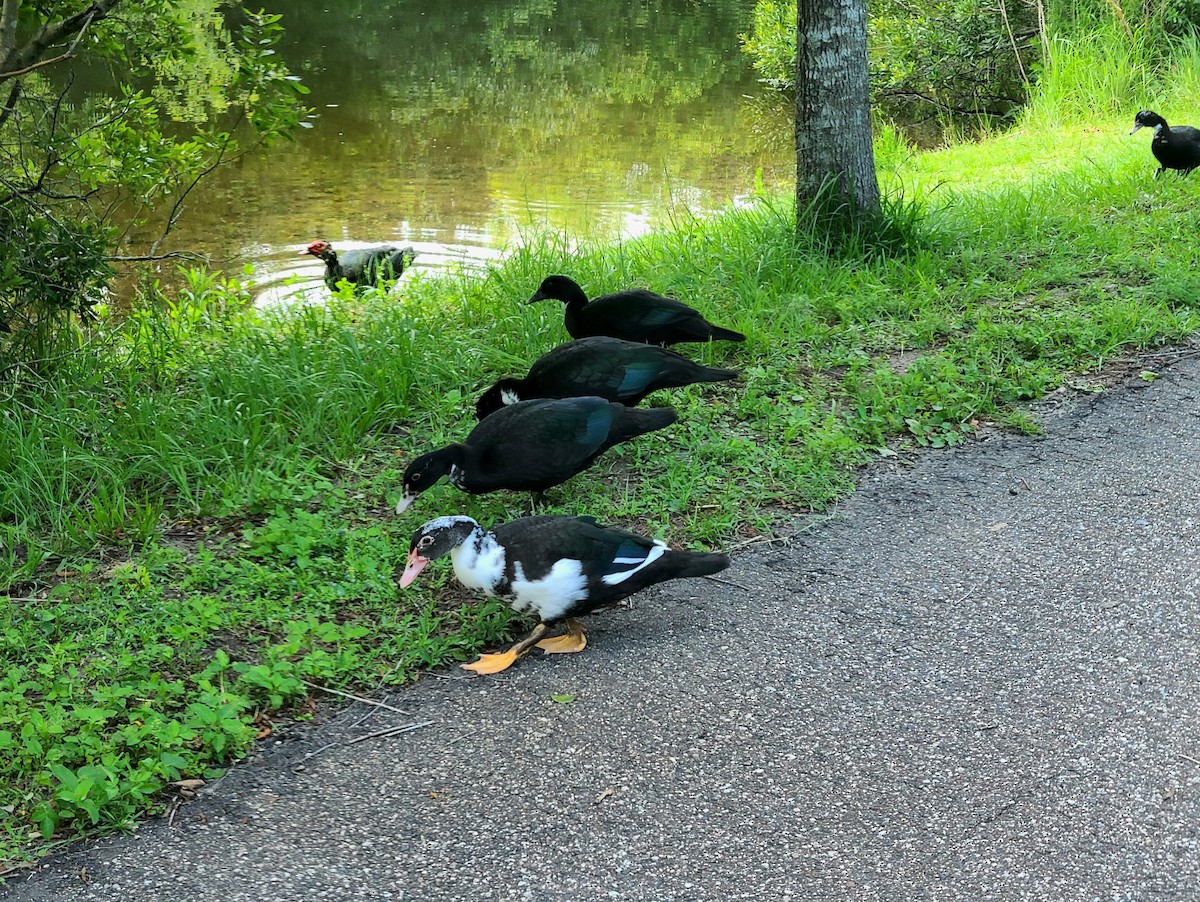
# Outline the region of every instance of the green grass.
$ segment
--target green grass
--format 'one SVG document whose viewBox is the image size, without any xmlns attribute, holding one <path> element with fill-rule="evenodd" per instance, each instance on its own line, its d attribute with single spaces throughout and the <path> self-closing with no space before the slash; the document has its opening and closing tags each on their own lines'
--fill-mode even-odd
<svg viewBox="0 0 1200 902">
<path fill-rule="evenodd" d="M 986 142 L 915 155 L 893 134 L 881 146 L 880 165 L 896 224 L 890 251 L 796 239 L 788 201 L 763 197 L 753 208 L 624 244 L 571 250 L 566 239 L 535 236 L 483 279 L 423 278 L 406 284 L 402 300 L 374 295 L 276 314 L 249 308 L 238 286 L 195 274 L 178 296 L 100 325 L 47 383 L 6 393 L 0 412 L 0 589 L 12 594 L 0 614 L 0 860 L 53 836 L 124 826 L 156 805 L 164 783 L 218 771 L 241 754 L 270 719 L 294 715 L 314 684 L 337 687 L 405 682 L 430 666 L 465 659 L 509 630 L 510 614 L 455 590 L 443 565 L 401 593 L 393 580 L 412 530 L 426 518 L 454 512 L 491 522 L 525 514 L 522 495 L 464 496 L 442 482 L 400 519 L 391 514 L 407 459 L 468 431 L 475 394 L 565 339 L 561 308 L 523 303 L 546 273 L 570 272 L 592 293 L 640 283 L 677 296 L 750 337 L 746 344 L 684 348 L 707 363 L 742 369 L 738 382 L 660 393 L 650 402 L 677 406 L 681 423 L 609 453 L 595 469 L 552 492 L 553 508 L 630 525 L 680 544 L 719 547 L 784 528 L 794 512 L 820 508 L 851 490 L 855 469 L 885 451 L 962 443 L 984 422 L 1033 429 L 1020 403 L 1121 358 L 1200 331 L 1200 236 L 1194 210 L 1196 179 L 1149 179 L 1154 168 L 1145 134 L 1127 135 L 1133 112 L 1116 111 L 1070 126 L 1040 118 Z"/>
</svg>

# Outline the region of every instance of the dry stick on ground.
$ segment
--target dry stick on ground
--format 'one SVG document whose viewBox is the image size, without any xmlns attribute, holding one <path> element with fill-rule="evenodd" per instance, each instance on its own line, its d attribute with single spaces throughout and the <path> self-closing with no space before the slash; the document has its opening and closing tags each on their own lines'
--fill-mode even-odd
<svg viewBox="0 0 1200 902">
<path fill-rule="evenodd" d="M 963 602 L 967 599 L 979 588 L 979 584 L 976 584 L 960 597 L 951 602 L 956 605 Z"/>
<path fill-rule="evenodd" d="M 416 730 L 437 723 L 437 721 L 429 721 L 388 728 L 368 734 L 346 742 L 331 742 L 307 754 L 291 768 L 294 772 L 308 761 L 320 754 L 332 748 L 339 747 L 346 747 L 368 739 L 384 736 L 395 735 Z"/>
<path fill-rule="evenodd" d="M 407 716 L 412 716 L 412 712 L 395 707 L 388 704 L 336 689 L 322 686 L 310 682 L 302 679 L 302 683 L 312 689 L 348 698 L 355 701 L 382 708 Z"/>
<path fill-rule="evenodd" d="M 385 728 L 356 738 L 342 744 L 344 746 L 349 746 L 374 738 L 396 735 L 412 731 L 438 723 L 437 721 L 428 721 L 424 722 L 408 724 L 397 727 Z"/>
<path fill-rule="evenodd" d="M 1148 352 L 1142 355 L 1143 358 L 1150 359 L 1165 359 L 1174 362 L 1200 355 L 1200 349 L 1183 351 L 1177 350 L 1171 350 L 1159 352 Z"/>
<path fill-rule="evenodd" d="M 761 536 L 726 547 L 725 551 L 736 551 L 757 545 L 764 544 L 772 544 L 779 543 L 785 545 L 791 542 L 794 536 Z"/>
<path fill-rule="evenodd" d="M 728 552 L 736 551 L 759 544 L 772 544 L 776 543 L 789 544 L 798 537 L 812 531 L 827 521 L 837 518 L 840 514 L 836 506 L 826 513 L 819 515 L 812 515 L 804 526 L 795 532 L 788 535 L 766 536 L 760 536 L 728 546 L 724 550 Z"/>
</svg>

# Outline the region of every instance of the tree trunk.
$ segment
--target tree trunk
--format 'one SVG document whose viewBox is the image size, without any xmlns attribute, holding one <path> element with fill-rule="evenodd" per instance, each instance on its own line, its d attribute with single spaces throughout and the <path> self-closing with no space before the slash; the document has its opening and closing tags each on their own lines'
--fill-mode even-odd
<svg viewBox="0 0 1200 902">
<path fill-rule="evenodd" d="M 871 137 L 865 0 L 797 0 L 796 148 L 797 152 L 797 206 L 802 212 L 820 198 L 823 211 L 879 212 L 880 202 Z M 835 183 L 823 192 L 824 185 L 831 180 Z"/>
</svg>

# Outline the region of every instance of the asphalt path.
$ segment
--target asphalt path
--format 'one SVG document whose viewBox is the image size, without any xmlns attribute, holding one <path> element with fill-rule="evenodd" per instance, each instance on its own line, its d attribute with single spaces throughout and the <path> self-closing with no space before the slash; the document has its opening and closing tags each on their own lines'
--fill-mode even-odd
<svg viewBox="0 0 1200 902">
<path fill-rule="evenodd" d="M 529 658 L 495 678 L 466 678 L 449 672 L 377 697 L 400 711 L 348 702 L 320 725 L 287 732 L 173 814 L 125 835 L 78 847 L 10 882 L 5 899 L 266 902 L 270 900 L 1085 900 L 1200 899 L 1200 356 L 1190 356 L 1099 395 L 1060 394 L 1041 406 L 1043 436 L 993 434 L 958 449 L 890 459 L 865 471 L 859 491 L 829 516 L 798 524 L 793 540 L 733 549 L 734 565 L 718 577 L 669 583 L 639 595 L 633 608 L 592 617 L 585 654 Z M 360 737 L 406 723 L 426 726 L 355 742 Z"/>
</svg>

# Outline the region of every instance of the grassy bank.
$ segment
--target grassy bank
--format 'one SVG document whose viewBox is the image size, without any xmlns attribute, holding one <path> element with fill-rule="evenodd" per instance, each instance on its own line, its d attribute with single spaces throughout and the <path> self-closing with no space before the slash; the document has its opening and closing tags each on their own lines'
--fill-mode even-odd
<svg viewBox="0 0 1200 902">
<path fill-rule="evenodd" d="M 450 589 L 446 567 L 402 593 L 393 580 L 413 529 L 427 517 L 463 512 L 486 522 L 523 515 L 528 501 L 508 494 L 471 498 L 441 483 L 400 519 L 392 514 L 405 461 L 468 431 L 474 396 L 499 375 L 515 373 L 566 337 L 559 307 L 523 303 L 546 273 L 567 271 L 592 292 L 643 284 L 693 303 L 721 324 L 749 334 L 746 344 L 684 349 L 693 357 L 743 371 L 737 383 L 661 393 L 651 402 L 679 408 L 679 425 L 629 444 L 551 495 L 554 509 L 632 525 L 682 545 L 723 547 L 782 528 L 792 513 L 821 507 L 851 489 L 854 470 L 882 453 L 963 442 L 984 422 L 1035 428 L 1016 406 L 1070 380 L 1079 385 L 1112 360 L 1200 331 L 1200 233 L 1195 229 L 1194 179 L 1149 179 L 1154 166 L 1144 134 L 1129 138 L 1129 115 L 1084 125 L 1023 129 L 992 141 L 918 156 L 894 141 L 880 159 L 908 243 L 892 254 L 797 241 L 787 200 L 763 198 L 753 208 L 630 243 L 573 250 L 552 237 L 533 241 L 481 280 L 421 279 L 406 284 L 402 299 L 371 297 L 281 313 L 249 309 L 238 287 L 197 276 L 173 302 L 103 326 L 47 385 L 4 398 L 0 414 L 0 587 L 13 597 L 0 608 L 0 860 L 39 835 L 126 824 L 146 810 L 166 781 L 209 774 L 236 758 L 281 710 L 294 715 L 315 684 L 338 687 L 404 682 L 428 666 L 462 659 L 506 634 L 508 614 Z"/>
</svg>

